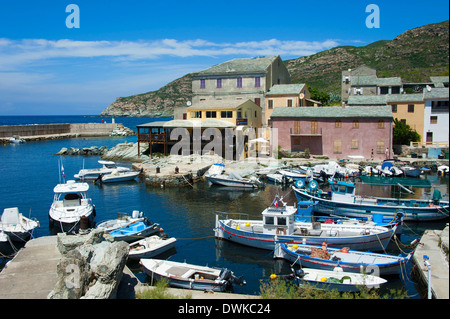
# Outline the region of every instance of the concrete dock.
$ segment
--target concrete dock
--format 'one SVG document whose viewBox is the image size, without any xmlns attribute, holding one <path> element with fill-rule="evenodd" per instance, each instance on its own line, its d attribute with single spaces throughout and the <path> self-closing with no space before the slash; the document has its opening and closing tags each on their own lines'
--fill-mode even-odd
<svg viewBox="0 0 450 319">
<path fill-rule="evenodd" d="M 46 299 L 47 296 L 54 287 L 57 281 L 57 276 L 56 269 L 61 256 L 56 245 L 56 236 L 48 236 L 30 240 L 15 256 L 0 273 L 0 299 Z"/>
<path fill-rule="evenodd" d="M 428 269 L 424 263 L 424 255 L 429 257 L 429 262 L 431 265 L 431 290 L 433 298 L 438 299 L 449 299 L 449 264 L 448 257 L 449 235 L 449 227 L 447 223 L 446 229 L 442 230 L 426 230 L 421 239 L 419 244 L 414 253 L 413 257 L 413 261 L 417 268 L 416 269 L 421 281 L 428 287 Z"/>
</svg>

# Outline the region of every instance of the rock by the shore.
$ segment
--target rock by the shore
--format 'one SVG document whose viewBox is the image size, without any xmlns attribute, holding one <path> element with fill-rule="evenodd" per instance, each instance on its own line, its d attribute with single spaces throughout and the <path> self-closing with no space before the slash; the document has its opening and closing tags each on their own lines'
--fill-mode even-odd
<svg viewBox="0 0 450 319">
<path fill-rule="evenodd" d="M 129 245 L 124 241 L 115 242 L 106 234 L 101 230 L 94 230 L 86 235 L 68 235 L 61 233 L 57 235 L 57 246 L 62 256 L 57 268 L 58 280 L 54 288 L 47 297 L 50 299 L 106 299 L 115 298 L 129 252 Z"/>
<path fill-rule="evenodd" d="M 60 155 L 69 156 L 74 155 L 95 156 L 101 156 L 107 152 L 108 148 L 105 146 L 97 147 L 99 146 L 92 146 L 88 148 L 76 148 L 72 147 L 69 149 L 65 147 L 61 148 L 62 149 L 58 152 L 53 155 Z"/>
</svg>

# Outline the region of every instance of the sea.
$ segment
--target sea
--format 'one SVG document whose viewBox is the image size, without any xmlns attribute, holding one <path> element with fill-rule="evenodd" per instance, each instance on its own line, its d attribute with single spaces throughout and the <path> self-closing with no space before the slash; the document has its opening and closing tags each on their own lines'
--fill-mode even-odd
<svg viewBox="0 0 450 319">
<path fill-rule="evenodd" d="M 213 186 L 204 181 L 196 183 L 192 186 L 175 188 L 148 187 L 142 179 L 131 182 L 101 185 L 90 182 L 89 194 L 97 210 L 96 223 L 117 218 L 119 212 L 131 214 L 133 210 L 139 210 L 152 221 L 159 223 L 164 232 L 177 239 L 176 248 L 160 258 L 167 258 L 174 261 L 217 267 L 225 267 L 231 270 L 238 276 L 243 275 L 247 285 L 233 287 L 233 293 L 259 295 L 261 284 L 269 282 L 272 273 L 282 277 L 290 274 L 290 265 L 286 261 L 273 259 L 272 252 L 239 245 L 214 238 L 215 211 L 246 213 L 250 219 L 261 219 L 261 212 L 272 203 L 276 195 L 284 196 L 284 201 L 293 206 L 296 201 L 291 189 L 268 183 L 264 189 L 254 190 L 244 190 Z M 0 210 L 11 207 L 18 207 L 20 212 L 28 217 L 36 218 L 40 223 L 40 227 L 33 232 L 34 237 L 52 235 L 49 227 L 48 212 L 53 199 L 53 188 L 60 182 L 59 163 L 63 164 L 66 179 L 72 178 L 82 167 L 89 168 L 99 167 L 99 156 L 54 156 L 61 148 L 103 146 L 111 148 L 119 143 L 128 142 L 136 142 L 137 136 L 126 137 L 76 138 L 38 141 L 21 144 L 0 144 Z M 76 123 L 111 122 L 111 117 L 87 116 L 0 116 L 0 125 L 44 124 L 53 123 Z M 404 224 L 403 232 L 398 243 L 391 241 L 387 252 L 394 254 L 406 253 L 410 251 L 409 244 L 415 239 L 419 239 L 426 229 L 443 229 L 446 222 L 427 222 Z M 410 261 L 403 277 L 397 276 L 389 278 L 389 282 L 381 287 L 380 293 L 389 294 L 390 289 L 405 289 L 408 298 L 417 299 L 425 297 L 426 292 L 411 274 L 412 266 Z M 168 120 L 172 118 L 115 117 L 115 121 L 135 131 L 137 125 L 155 121 Z M 439 188 L 448 201 L 449 185 L 448 177 L 439 177 L 434 173 L 421 178 L 429 179 L 434 188 Z M 387 187 L 360 185 L 360 189 L 365 195 L 390 196 L 394 191 Z M 142 282 L 146 282 L 150 280 L 142 271 L 138 263 L 129 261 L 128 266 Z M 405 193 L 400 196 L 431 197 L 432 189 L 414 188 L 414 195 Z M 0 255 L 0 267 L 8 260 Z M 131 167 L 131 162 L 119 162 L 120 165 Z"/>
</svg>

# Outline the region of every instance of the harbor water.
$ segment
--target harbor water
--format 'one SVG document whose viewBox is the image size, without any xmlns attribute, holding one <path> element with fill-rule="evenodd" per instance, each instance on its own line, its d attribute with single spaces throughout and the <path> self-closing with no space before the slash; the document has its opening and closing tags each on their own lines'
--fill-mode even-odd
<svg viewBox="0 0 450 319">
<path fill-rule="evenodd" d="M 214 239 L 215 211 L 247 213 L 250 219 L 261 219 L 261 212 L 272 203 L 276 194 L 281 195 L 289 205 L 294 205 L 296 201 L 291 189 L 267 183 L 266 188 L 259 190 L 243 190 L 211 186 L 205 180 L 191 186 L 176 188 L 149 187 L 141 179 L 131 182 L 101 185 L 90 182 L 89 194 L 95 204 L 97 215 L 95 221 L 99 223 L 106 220 L 116 218 L 119 212 L 131 214 L 133 210 L 140 210 L 152 221 L 159 223 L 164 232 L 177 239 L 176 248 L 165 256 L 171 260 L 218 267 L 226 267 L 239 276 L 244 275 L 247 285 L 234 287 L 234 292 L 244 294 L 259 294 L 261 282 L 268 282 L 271 274 L 286 275 L 290 272 L 289 263 L 282 260 L 274 260 L 272 252 L 238 245 L 230 242 Z M 136 136 L 125 137 L 85 138 L 50 140 L 20 144 L 8 144 L 0 145 L 0 210 L 10 207 L 18 207 L 21 213 L 39 220 L 40 226 L 32 236 L 37 237 L 50 235 L 48 212 L 53 199 L 53 188 L 60 180 L 58 162 L 62 161 L 66 180 L 71 179 L 82 167 L 89 168 L 98 167 L 99 156 L 71 156 L 61 157 L 53 155 L 63 147 L 77 147 L 106 146 L 110 148 L 121 142 L 136 142 Z M 109 118 L 74 116 L 35 117 L 0 117 L 0 125 L 100 122 Z M 388 253 L 398 254 L 402 251 L 409 252 L 407 246 L 427 229 L 443 229 L 446 222 L 429 222 L 425 223 L 409 223 L 404 225 L 401 243 L 390 242 Z M 411 275 L 411 261 L 403 279 L 392 276 L 382 290 L 405 288 L 410 298 L 422 298 L 421 294 Z M 432 185 L 433 189 L 414 188 L 414 195 L 402 193 L 403 196 L 431 197 L 434 188 L 438 188 L 448 201 L 449 185 L 448 177 L 439 177 L 432 174 L 427 176 Z M 388 187 L 381 187 L 366 185 L 358 185 L 358 193 L 364 192 L 364 195 L 391 196 L 393 191 Z M 117 118 L 114 120 L 136 131 L 136 125 L 162 119 L 144 118 Z M 149 281 L 140 270 L 139 264 L 130 262 L 128 265 L 141 281 Z M 131 167 L 131 163 L 125 162 L 120 165 Z"/>
</svg>

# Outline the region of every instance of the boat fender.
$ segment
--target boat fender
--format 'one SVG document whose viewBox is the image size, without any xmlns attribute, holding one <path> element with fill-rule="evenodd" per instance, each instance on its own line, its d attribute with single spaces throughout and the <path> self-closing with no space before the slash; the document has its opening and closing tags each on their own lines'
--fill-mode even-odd
<svg viewBox="0 0 450 319">
<path fill-rule="evenodd" d="M 271 280 L 273 280 L 277 278 L 277 275 L 275 274 L 271 274 L 270 277 Z"/>
</svg>

